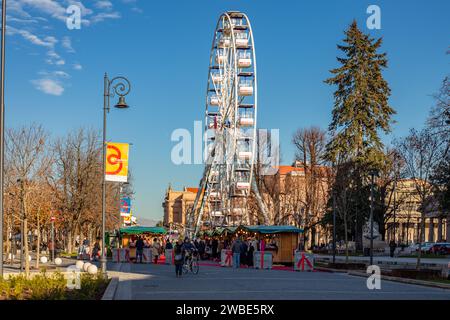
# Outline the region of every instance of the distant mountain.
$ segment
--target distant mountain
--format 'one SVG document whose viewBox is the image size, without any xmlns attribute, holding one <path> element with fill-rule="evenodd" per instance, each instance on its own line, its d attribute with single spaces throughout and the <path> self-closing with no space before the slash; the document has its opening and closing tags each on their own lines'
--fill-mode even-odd
<svg viewBox="0 0 450 320">
<path fill-rule="evenodd" d="M 137 216 L 137 224 L 140 226 L 146 226 L 150 227 L 155 226 L 158 222 L 158 220 L 156 220 L 144 218 Z"/>
</svg>

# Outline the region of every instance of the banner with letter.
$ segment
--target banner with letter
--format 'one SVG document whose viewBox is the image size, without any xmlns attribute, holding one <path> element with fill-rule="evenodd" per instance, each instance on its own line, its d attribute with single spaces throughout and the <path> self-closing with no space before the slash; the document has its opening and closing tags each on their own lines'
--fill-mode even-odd
<svg viewBox="0 0 450 320">
<path fill-rule="evenodd" d="M 106 156 L 105 179 L 106 181 L 123 182 L 127 182 L 128 170 L 128 163 L 129 143 L 118 143 L 108 142 L 106 148 Z"/>
<path fill-rule="evenodd" d="M 131 213 L 131 199 L 128 197 L 122 197 L 120 201 L 120 216 L 122 217 L 129 216 Z"/>
<path fill-rule="evenodd" d="M 124 225 L 131 225 L 131 216 L 132 218 L 131 214 L 127 216 L 124 216 Z"/>
</svg>

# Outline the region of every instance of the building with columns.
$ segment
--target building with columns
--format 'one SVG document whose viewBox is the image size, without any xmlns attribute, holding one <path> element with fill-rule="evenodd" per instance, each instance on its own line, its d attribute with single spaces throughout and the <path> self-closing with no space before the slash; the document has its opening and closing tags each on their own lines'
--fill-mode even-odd
<svg viewBox="0 0 450 320">
<path fill-rule="evenodd" d="M 397 182 L 393 196 L 396 202 L 390 203 L 396 209 L 392 211 L 386 225 L 386 239 L 388 242 L 393 239 L 398 243 L 410 244 L 419 242 L 419 230 L 421 223 L 421 201 L 415 189 L 415 185 L 413 179 L 403 179 Z M 437 242 L 450 241 L 450 223 L 449 214 L 439 210 L 437 205 L 434 203 L 425 208 L 425 229 L 423 232 L 425 242 Z"/>
</svg>

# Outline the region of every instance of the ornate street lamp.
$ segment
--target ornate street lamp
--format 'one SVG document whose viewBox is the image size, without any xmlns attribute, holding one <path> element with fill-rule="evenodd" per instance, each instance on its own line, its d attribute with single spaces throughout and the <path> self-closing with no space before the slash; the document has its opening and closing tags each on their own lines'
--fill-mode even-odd
<svg viewBox="0 0 450 320">
<path fill-rule="evenodd" d="M 374 200 L 374 180 L 377 175 L 378 177 L 378 170 L 376 169 L 370 169 L 369 173 L 371 177 L 371 192 L 370 213 L 370 265 L 373 265 L 373 220 Z"/>
<path fill-rule="evenodd" d="M 111 79 L 110 80 L 105 72 L 104 79 L 104 105 L 103 112 L 104 110 L 103 123 L 103 152 L 102 150 L 103 157 L 102 166 L 103 170 L 102 175 L 102 240 L 101 251 L 102 251 L 101 258 L 101 267 L 103 275 L 106 276 L 107 267 L 106 264 L 105 235 L 106 223 L 105 211 L 106 207 L 106 183 L 105 179 L 106 157 L 106 128 L 107 114 L 110 110 L 110 99 L 116 95 L 119 97 L 118 103 L 114 107 L 121 109 L 127 109 L 129 107 L 125 100 L 125 96 L 130 92 L 131 84 L 127 78 L 120 76 Z"/>
<path fill-rule="evenodd" d="M 5 107 L 4 106 L 5 70 L 5 42 L 6 20 L 6 0 L 2 0 L 2 15 L 1 38 L 1 60 L 0 73 L 1 77 L 0 86 L 0 149 L 0 279 L 4 278 L 3 277 L 3 217 L 4 217 L 3 213 L 4 205 L 3 207 L 4 198 L 3 189 L 4 179 L 4 111 Z"/>
</svg>

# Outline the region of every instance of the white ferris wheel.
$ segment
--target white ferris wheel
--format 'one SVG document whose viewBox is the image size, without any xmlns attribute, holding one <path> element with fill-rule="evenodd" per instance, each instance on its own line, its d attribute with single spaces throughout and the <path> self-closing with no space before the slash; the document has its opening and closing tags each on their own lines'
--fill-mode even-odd
<svg viewBox="0 0 450 320">
<path fill-rule="evenodd" d="M 257 90 L 257 75 L 254 39 L 251 24 L 246 14 L 234 11 L 230 11 L 222 14 L 218 20 L 213 39 L 211 50 L 207 84 L 204 133 L 205 141 L 205 169 L 192 210 L 188 217 L 187 231 L 197 233 L 202 225 L 211 227 L 236 225 L 249 223 L 248 200 L 251 191 L 256 185 L 253 181 L 253 176 L 256 150 Z"/>
</svg>

